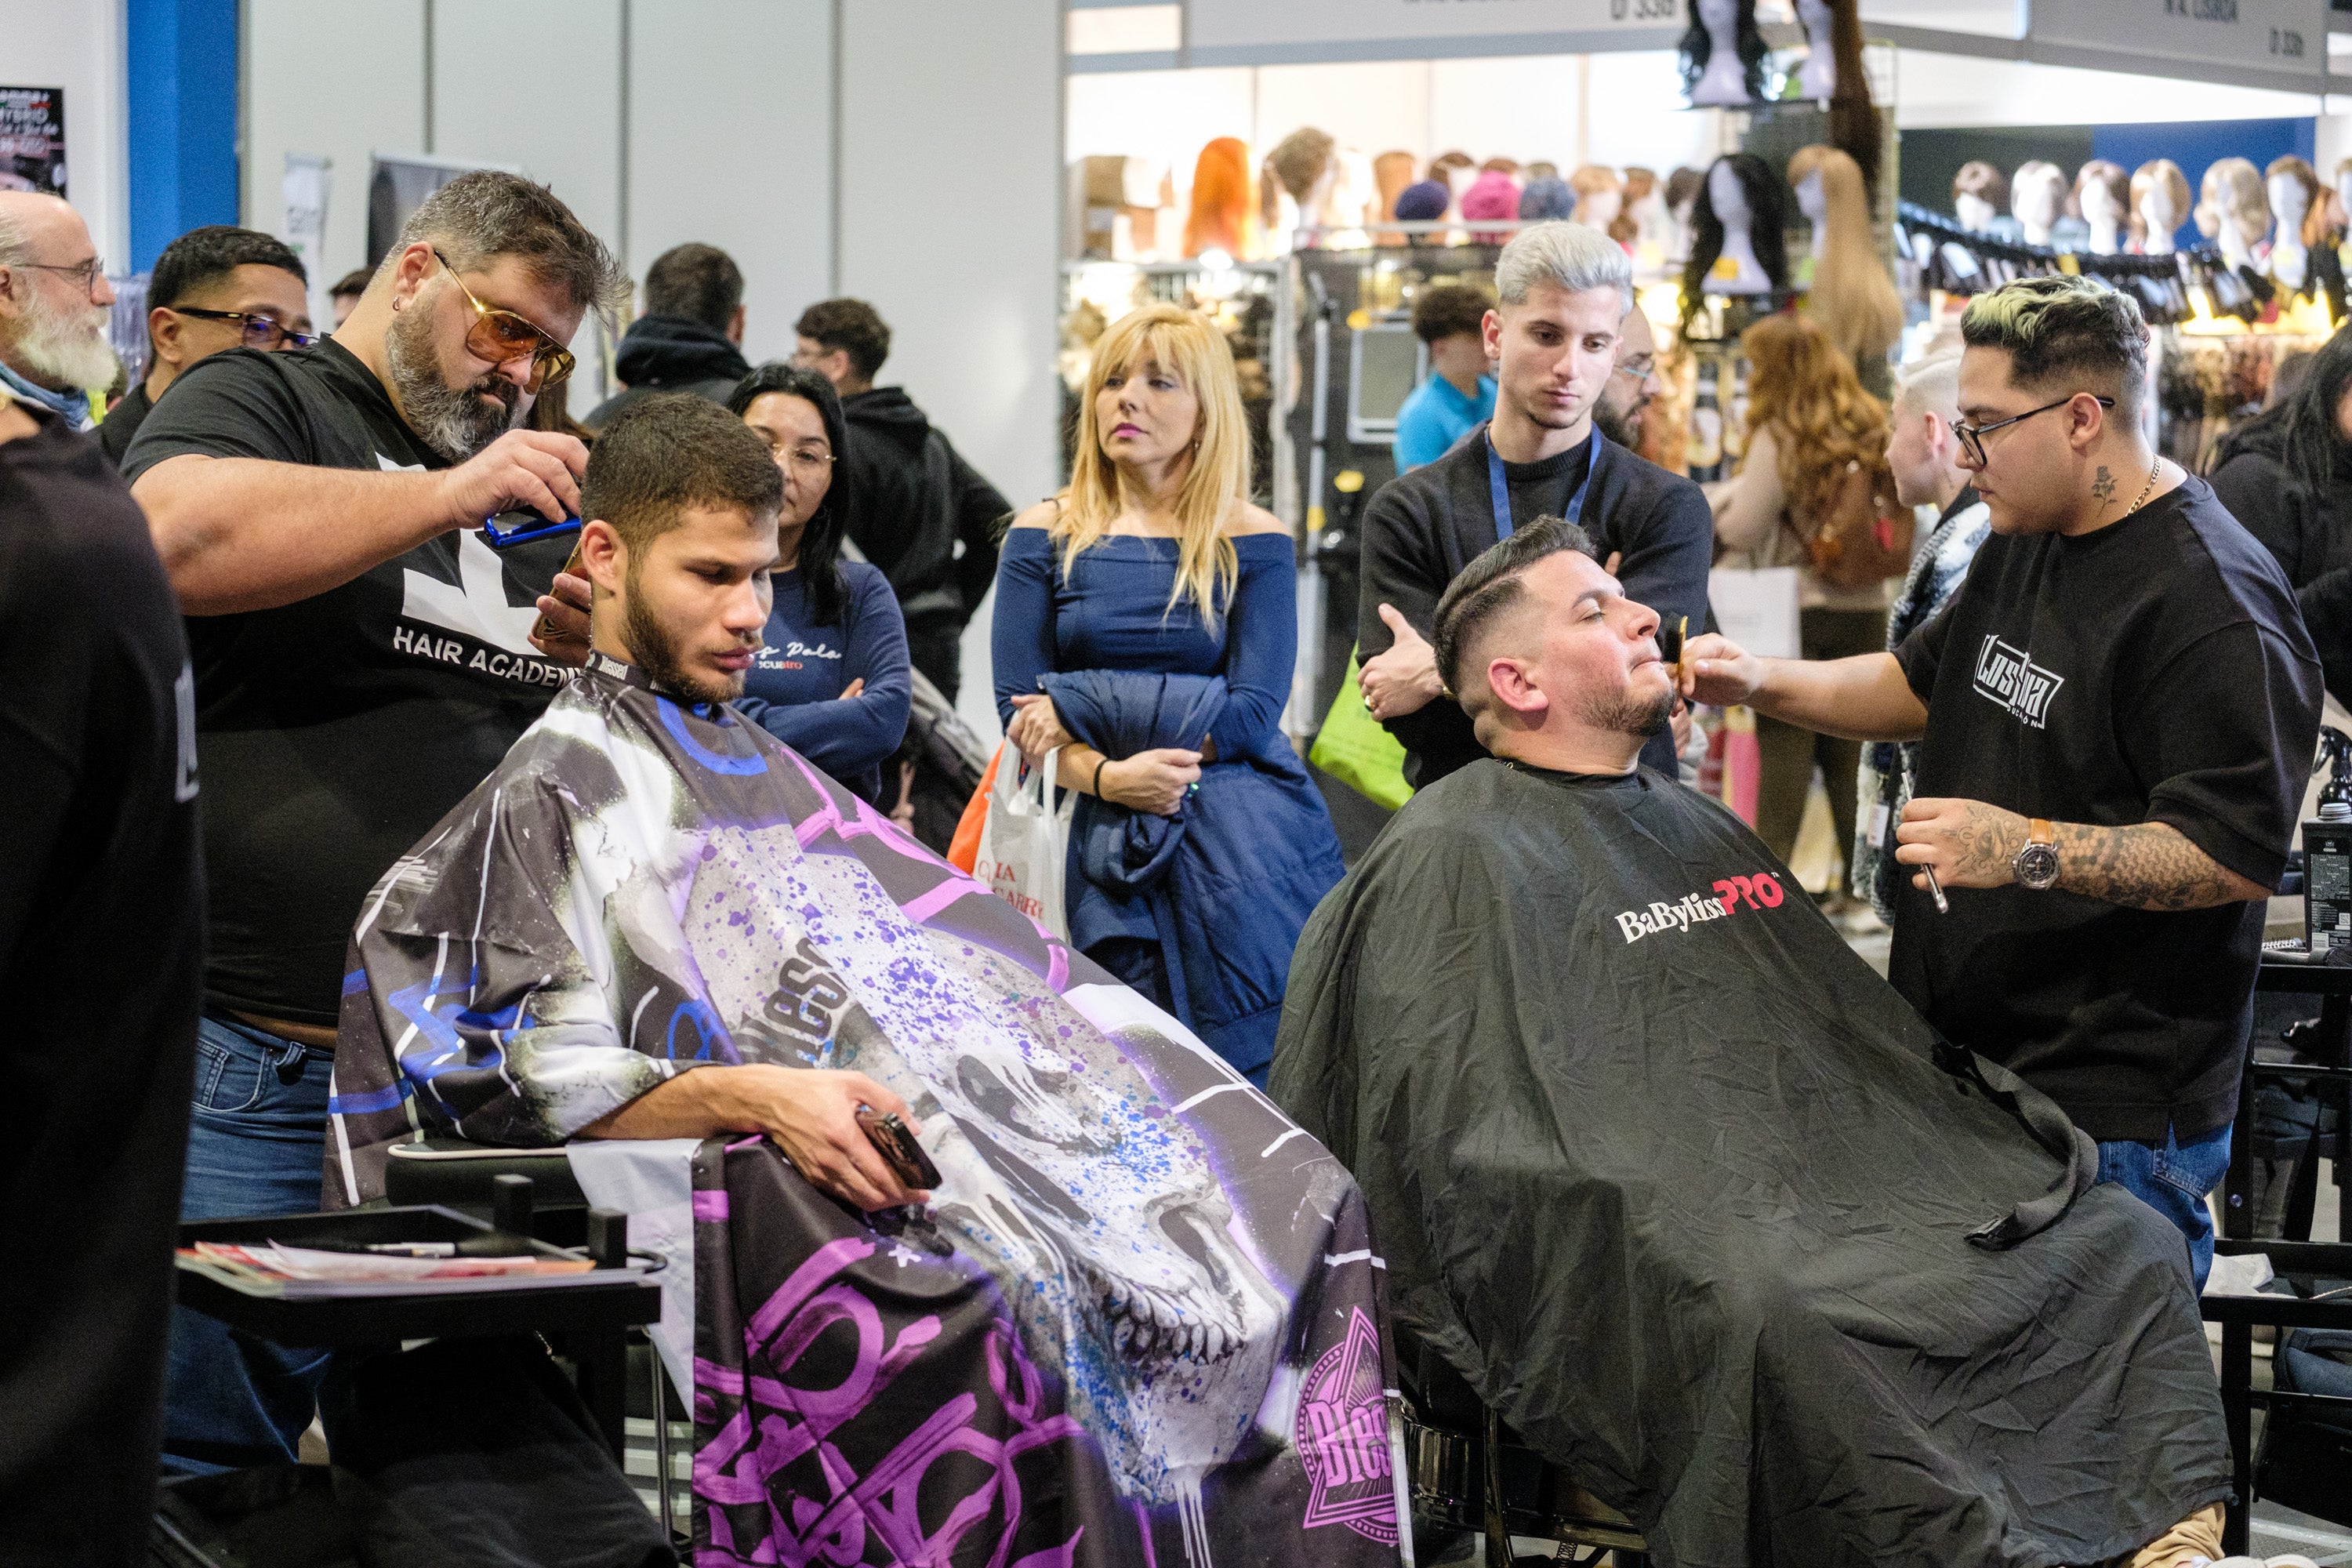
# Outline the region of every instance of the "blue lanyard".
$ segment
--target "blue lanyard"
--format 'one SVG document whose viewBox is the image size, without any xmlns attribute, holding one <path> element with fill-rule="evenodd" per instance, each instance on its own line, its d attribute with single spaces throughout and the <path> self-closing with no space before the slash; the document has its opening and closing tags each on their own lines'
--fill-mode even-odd
<svg viewBox="0 0 2352 1568">
<path fill-rule="evenodd" d="M 1514 522 L 1503 461 L 1492 445 L 1490 433 L 1481 436 L 1486 445 L 1493 510 L 1498 542 L 1513 535 Z M 1580 523 L 1585 500 L 1611 444 L 1596 425 L 1590 435 L 1592 444 L 1586 474 L 1570 498 L 1563 514 L 1568 522 Z"/>
</svg>

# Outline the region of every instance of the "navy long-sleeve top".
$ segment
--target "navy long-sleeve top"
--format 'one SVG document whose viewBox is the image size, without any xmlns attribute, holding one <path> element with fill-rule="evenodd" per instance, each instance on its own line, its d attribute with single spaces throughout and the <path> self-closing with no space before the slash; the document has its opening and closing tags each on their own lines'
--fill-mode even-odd
<svg viewBox="0 0 2352 1568">
<path fill-rule="evenodd" d="M 1013 718 L 1012 696 L 1037 692 L 1041 675 L 1097 669 L 1225 677 L 1229 696 L 1209 730 L 1220 761 L 1269 753 L 1269 746 L 1288 746 L 1278 723 L 1289 694 L 1297 654 L 1296 570 L 1293 542 L 1284 532 L 1234 537 L 1239 572 L 1231 604 L 1213 631 L 1189 595 L 1169 605 L 1179 562 L 1179 542 L 1171 538 L 1109 534 L 1081 553 L 1069 575 L 1060 571 L 1058 547 L 1042 528 L 1015 528 L 1007 534 L 999 566 L 992 644 L 995 700 L 1003 722 Z"/>
<path fill-rule="evenodd" d="M 908 651 L 903 618 L 887 579 L 879 569 L 864 562 L 843 562 L 840 566 L 846 592 L 844 616 L 837 626 L 814 626 L 805 580 L 798 569 L 774 574 L 774 604 L 760 652 L 747 676 L 744 693 L 732 706 L 855 793 L 879 805 L 882 763 L 897 751 L 905 734 L 912 698 Z M 854 679 L 863 678 L 866 685 L 861 696 L 845 700 L 839 695 Z"/>
<path fill-rule="evenodd" d="M 1013 695 L 1038 692 L 1040 676 L 1102 670 L 1224 677 L 1228 696 L 1206 729 L 1221 765 L 1249 756 L 1271 758 L 1292 750 L 1278 722 L 1289 694 L 1297 651 L 1296 567 L 1293 542 L 1286 533 L 1268 532 L 1234 536 L 1238 576 L 1226 614 L 1211 629 L 1190 595 L 1170 604 L 1180 560 L 1179 542 L 1171 538 L 1109 534 L 1082 552 L 1067 575 L 1060 570 L 1060 550 L 1045 528 L 1010 530 L 999 561 L 992 644 L 994 693 L 1001 719 L 1011 723 Z M 1124 913 L 1118 934 L 1156 938 L 1147 908 L 1138 900 Z"/>
</svg>

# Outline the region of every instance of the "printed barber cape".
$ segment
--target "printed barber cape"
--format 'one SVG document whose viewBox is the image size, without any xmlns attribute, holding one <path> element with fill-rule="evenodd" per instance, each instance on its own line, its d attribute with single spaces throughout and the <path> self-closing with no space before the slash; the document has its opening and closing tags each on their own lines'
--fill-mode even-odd
<svg viewBox="0 0 2352 1568">
<path fill-rule="evenodd" d="M 1415 796 L 1319 910 L 1300 940 L 1272 1076 L 1274 1097 L 1351 1167 L 1370 1205 L 1396 1313 L 1534 1446 L 1638 1523 L 1662 1565 L 2084 1565 L 2137 1549 L 2230 1489 L 2222 1415 L 2179 1233 L 2120 1186 L 2090 1186 L 2096 1153 L 2043 1097 L 1948 1047 L 1846 945 L 1758 839 L 1718 805 L 1651 771 L 1612 779 L 1541 773 L 1482 760 Z"/>
<path fill-rule="evenodd" d="M 910 839 L 761 731 L 724 709 L 684 707 L 601 656 L 562 690 L 494 773 L 377 886 L 356 930 L 330 1110 L 329 1194 L 354 1203 L 381 1194 L 386 1146 L 425 1127 L 504 1144 L 551 1145 L 680 1070 L 737 1061 L 858 1069 L 910 1103 L 943 1178 L 930 1216 L 861 1215 L 816 1194 L 761 1139 L 709 1140 L 697 1159 L 696 1563 L 982 1565 L 1393 1563 L 1400 1556 L 1379 1275 L 1355 1186 L 1334 1161 L 1176 1023 Z"/>
</svg>

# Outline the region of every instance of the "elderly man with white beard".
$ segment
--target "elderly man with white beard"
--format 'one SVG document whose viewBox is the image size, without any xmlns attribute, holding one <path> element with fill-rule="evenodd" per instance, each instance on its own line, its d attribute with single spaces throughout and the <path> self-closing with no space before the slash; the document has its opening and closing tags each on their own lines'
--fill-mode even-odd
<svg viewBox="0 0 2352 1568">
<path fill-rule="evenodd" d="M 89 430 L 92 424 L 89 392 L 110 386 L 121 367 L 107 336 L 115 295 L 83 218 L 61 198 L 32 193 L 0 192 L 0 382 L 19 397 L 61 416 L 74 431 Z"/>
</svg>

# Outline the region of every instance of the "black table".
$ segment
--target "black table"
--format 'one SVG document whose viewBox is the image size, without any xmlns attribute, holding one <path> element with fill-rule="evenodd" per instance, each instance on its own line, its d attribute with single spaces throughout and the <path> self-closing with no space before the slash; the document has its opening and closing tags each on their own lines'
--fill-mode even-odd
<svg viewBox="0 0 2352 1568">
<path fill-rule="evenodd" d="M 556 1337 L 578 1371 L 578 1392 L 618 1463 L 625 1458 L 624 1395 L 627 1330 L 660 1319 L 661 1286 L 646 1273 L 627 1266 L 625 1216 L 602 1210 L 591 1212 L 589 1255 L 598 1266 L 592 1273 L 535 1286 L 430 1290 L 399 1294 L 304 1300 L 249 1294 L 184 1265 L 177 1272 L 179 1303 L 275 1343 L 306 1346 L 382 1345 L 428 1338 L 467 1338 L 532 1331 Z M 280 1242 L 293 1247 L 334 1240 L 351 1244 L 502 1236 L 510 1246 L 554 1257 L 579 1257 L 530 1238 L 526 1196 L 518 1224 L 499 1226 L 440 1205 L 385 1206 L 300 1215 L 191 1222 L 181 1226 L 179 1244 Z"/>
</svg>

